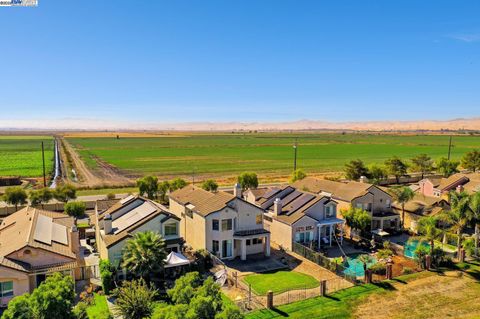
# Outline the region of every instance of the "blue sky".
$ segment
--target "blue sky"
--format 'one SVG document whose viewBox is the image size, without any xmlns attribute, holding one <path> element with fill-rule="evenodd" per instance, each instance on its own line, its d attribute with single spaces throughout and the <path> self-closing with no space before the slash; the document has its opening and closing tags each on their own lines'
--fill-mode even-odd
<svg viewBox="0 0 480 319">
<path fill-rule="evenodd" d="M 81 118 L 107 118 L 114 120 L 174 122 L 197 121 L 285 121 L 303 119 L 338 121 L 442 119 L 480 116 L 480 1 L 372 1 L 266 0 L 124 1 L 120 0 L 82 1 L 39 0 L 38 8 L 0 8 L 1 47 L 0 74 L 0 119 Z"/>
</svg>

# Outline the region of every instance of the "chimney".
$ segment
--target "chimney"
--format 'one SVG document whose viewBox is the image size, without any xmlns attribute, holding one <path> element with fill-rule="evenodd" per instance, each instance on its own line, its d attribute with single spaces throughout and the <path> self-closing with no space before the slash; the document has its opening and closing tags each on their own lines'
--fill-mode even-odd
<svg viewBox="0 0 480 319">
<path fill-rule="evenodd" d="M 368 178 L 365 176 L 361 176 L 359 180 L 360 183 L 368 183 Z"/>
<path fill-rule="evenodd" d="M 277 216 L 281 215 L 282 211 L 282 205 L 281 200 L 280 198 L 276 198 L 274 202 L 274 206 L 273 213 L 276 217 Z"/>
<path fill-rule="evenodd" d="M 238 197 L 239 198 L 243 197 L 242 196 L 242 189 L 239 183 L 236 183 L 234 186 L 234 196 Z"/>
<path fill-rule="evenodd" d="M 71 248 L 73 253 L 78 254 L 80 250 L 79 234 L 78 229 L 76 226 L 73 226 L 70 233 Z"/>
<path fill-rule="evenodd" d="M 460 193 L 464 191 L 464 189 L 463 185 L 458 185 L 456 188 L 456 192 Z"/>
<path fill-rule="evenodd" d="M 111 215 L 107 213 L 104 218 L 104 223 L 103 221 L 104 226 L 104 230 L 105 234 L 111 234 L 112 232 L 112 219 Z"/>
</svg>

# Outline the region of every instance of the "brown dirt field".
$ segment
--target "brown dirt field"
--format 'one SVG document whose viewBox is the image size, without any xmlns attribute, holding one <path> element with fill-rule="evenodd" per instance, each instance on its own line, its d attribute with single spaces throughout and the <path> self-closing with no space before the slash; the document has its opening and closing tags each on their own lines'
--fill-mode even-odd
<svg viewBox="0 0 480 319">
<path fill-rule="evenodd" d="M 407 284 L 399 282 L 392 285 L 392 290 L 385 293 L 372 295 L 358 305 L 353 314 L 352 318 L 367 318 L 371 319 L 390 318 L 416 318 L 420 319 L 427 318 L 480 318 L 480 284 L 471 277 L 456 271 L 449 271 L 443 274 L 439 274 L 431 273 L 424 277 L 411 281 Z"/>
<path fill-rule="evenodd" d="M 114 137 L 118 135 L 121 137 L 179 137 L 189 135 L 192 133 L 172 132 L 70 132 L 68 133 L 64 133 L 63 136 L 66 137 Z"/>
</svg>

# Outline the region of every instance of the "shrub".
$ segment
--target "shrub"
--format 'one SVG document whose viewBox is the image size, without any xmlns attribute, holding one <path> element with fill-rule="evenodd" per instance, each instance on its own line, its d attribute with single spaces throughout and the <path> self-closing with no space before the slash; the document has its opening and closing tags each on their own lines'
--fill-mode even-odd
<svg viewBox="0 0 480 319">
<path fill-rule="evenodd" d="M 64 209 L 66 214 L 75 218 L 76 219 L 82 217 L 85 213 L 86 208 L 86 204 L 83 202 L 77 201 L 79 202 L 73 201 L 75 202 L 69 202 L 64 205 Z"/>
<path fill-rule="evenodd" d="M 212 179 L 208 179 L 203 182 L 201 187 L 205 190 L 207 191 L 216 192 L 218 188 L 218 184 Z"/>
<path fill-rule="evenodd" d="M 402 271 L 402 275 L 403 274 L 405 275 L 414 273 L 416 271 L 413 269 L 408 267 L 404 267 Z"/>
<path fill-rule="evenodd" d="M 368 268 L 375 274 L 381 275 L 385 275 L 386 273 L 386 265 L 382 263 L 377 263 L 373 265 Z"/>
<path fill-rule="evenodd" d="M 101 260 L 100 263 L 100 272 L 102 284 L 102 287 L 105 294 L 110 294 L 111 291 L 114 287 L 114 268 L 111 264 L 109 260 Z"/>
<path fill-rule="evenodd" d="M 87 312 L 88 305 L 84 302 L 80 302 L 74 307 L 73 311 L 74 317 L 77 319 L 89 319 Z"/>
<path fill-rule="evenodd" d="M 109 193 L 106 195 L 106 199 L 110 200 L 114 200 L 116 197 L 117 196 L 113 193 Z"/>
<path fill-rule="evenodd" d="M 158 292 L 148 287 L 143 278 L 138 280 L 128 281 L 124 281 L 122 285 L 118 290 L 118 296 L 116 301 L 115 314 L 121 316 L 125 319 L 135 319 L 150 318 L 154 309 L 154 299 Z"/>
</svg>

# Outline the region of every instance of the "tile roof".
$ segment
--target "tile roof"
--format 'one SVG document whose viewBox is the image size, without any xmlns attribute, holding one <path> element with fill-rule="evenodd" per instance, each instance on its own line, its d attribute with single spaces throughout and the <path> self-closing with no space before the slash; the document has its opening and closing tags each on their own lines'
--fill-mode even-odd
<svg viewBox="0 0 480 319">
<path fill-rule="evenodd" d="M 130 237 L 132 232 L 139 227 L 158 216 L 164 215 L 163 221 L 169 218 L 178 219 L 175 215 L 171 214 L 166 207 L 156 202 L 140 196 L 133 196 L 126 201 L 118 200 L 106 210 L 99 212 L 98 220 L 102 221 L 107 213 L 112 216 L 112 223 L 115 227 L 115 222 L 121 222 L 120 229 L 116 232 L 108 234 L 101 233 L 106 246 L 110 247 L 126 238 Z M 138 216 L 141 218 L 135 218 L 127 214 L 132 213 L 137 214 L 138 209 L 146 205 L 148 205 L 153 209 L 146 212 L 140 212 L 144 215 Z M 121 217 L 116 218 L 116 214 L 121 213 Z M 100 228 L 103 229 L 103 223 L 100 223 Z M 128 210 L 124 211 L 121 209 L 126 209 L 128 206 Z"/>
<path fill-rule="evenodd" d="M 447 178 L 442 178 L 438 187 L 441 191 L 445 190 L 455 184 L 461 182 L 459 181 L 464 180 L 465 182 L 465 184 L 469 180 L 466 174 L 460 173 L 456 173 L 458 174 L 454 174 Z"/>
<path fill-rule="evenodd" d="M 192 185 L 189 185 L 181 189 L 174 191 L 168 196 L 173 200 L 183 205 L 190 204 L 194 206 L 194 211 L 201 215 L 205 217 L 211 213 L 216 212 L 226 207 L 228 204 L 230 202 L 236 198 L 233 194 L 228 194 L 230 193 L 220 191 L 213 193 L 202 189 Z"/>
<path fill-rule="evenodd" d="M 356 198 L 364 195 L 368 193 L 370 188 L 375 186 L 372 184 L 352 181 L 346 182 L 341 182 L 333 181 L 311 177 L 307 177 L 292 184 L 292 186 L 300 190 L 308 191 L 310 192 L 319 194 L 323 192 L 332 194 L 332 198 L 338 199 L 349 202 Z"/>
<path fill-rule="evenodd" d="M 69 234 L 74 224 L 73 218 L 61 213 L 42 210 L 31 207 L 25 207 L 19 211 L 5 218 L 0 225 L 0 260 L 2 265 L 20 270 L 28 269 L 28 265 L 24 264 L 20 261 L 12 260 L 8 256 L 17 251 L 25 247 L 37 248 L 74 259 L 77 257 L 72 250 L 72 245 Z M 34 234 L 46 231 L 43 229 L 36 229 L 43 226 L 39 224 L 39 220 L 48 221 L 50 217 L 55 229 L 56 228 L 63 226 L 67 227 L 67 234 L 66 243 L 62 244 L 56 240 L 55 234 L 47 234 L 49 240 L 43 242 Z M 42 233 L 43 237 L 46 235 Z"/>
<path fill-rule="evenodd" d="M 443 209 L 442 205 L 448 206 L 447 202 L 444 199 L 436 197 L 426 196 L 420 193 L 416 193 L 413 199 L 405 204 L 405 211 L 417 214 L 430 214 L 434 212 L 439 213 L 438 208 Z M 400 203 L 396 202 L 392 202 L 392 208 L 398 212 L 401 212 L 402 208 Z"/>
</svg>

